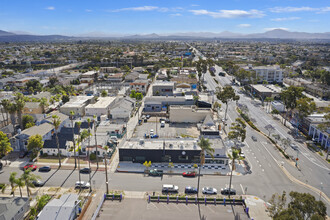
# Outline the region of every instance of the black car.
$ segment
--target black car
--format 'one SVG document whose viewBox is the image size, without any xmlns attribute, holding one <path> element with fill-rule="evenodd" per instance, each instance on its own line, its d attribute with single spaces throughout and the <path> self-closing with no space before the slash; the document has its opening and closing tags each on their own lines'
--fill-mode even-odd
<svg viewBox="0 0 330 220">
<path fill-rule="evenodd" d="M 149 171 L 149 176 L 162 176 L 163 174 L 163 170 L 153 169 Z"/>
<path fill-rule="evenodd" d="M 19 158 L 23 158 L 29 153 L 26 151 L 22 151 L 21 153 L 20 151 Z"/>
<path fill-rule="evenodd" d="M 197 188 L 189 186 L 185 188 L 185 194 L 197 194 Z"/>
<path fill-rule="evenodd" d="M 39 168 L 39 172 L 48 172 L 52 169 L 51 168 L 50 166 L 44 166 Z"/>
<path fill-rule="evenodd" d="M 44 186 L 45 183 L 40 180 L 36 180 L 31 183 L 36 187 L 40 187 Z"/>
<path fill-rule="evenodd" d="M 230 193 L 229 194 L 229 189 L 227 188 L 223 188 L 225 189 L 221 189 L 221 194 L 224 195 L 236 195 L 236 190 L 234 189 L 230 189 Z"/>
<path fill-rule="evenodd" d="M 91 169 L 89 168 L 84 168 L 80 170 L 80 173 L 88 174 L 91 173 Z"/>
</svg>

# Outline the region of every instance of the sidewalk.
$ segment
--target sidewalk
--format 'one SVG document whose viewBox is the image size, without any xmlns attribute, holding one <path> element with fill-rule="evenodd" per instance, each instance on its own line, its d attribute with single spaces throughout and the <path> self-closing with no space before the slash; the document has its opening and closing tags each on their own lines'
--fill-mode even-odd
<svg viewBox="0 0 330 220">
<path fill-rule="evenodd" d="M 267 220 L 267 219 L 271 220 L 271 218 L 268 214 L 267 209 L 266 202 L 259 198 L 251 195 L 245 195 L 243 197 L 247 206 L 249 209 L 249 214 L 251 219 L 256 220 Z"/>
</svg>

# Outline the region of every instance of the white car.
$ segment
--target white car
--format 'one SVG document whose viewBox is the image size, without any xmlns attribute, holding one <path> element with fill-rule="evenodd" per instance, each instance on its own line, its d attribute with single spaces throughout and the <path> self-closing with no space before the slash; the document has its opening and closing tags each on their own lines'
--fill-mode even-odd
<svg viewBox="0 0 330 220">
<path fill-rule="evenodd" d="M 245 155 L 242 151 L 240 154 L 240 158 L 241 157 L 245 159 Z"/>
<path fill-rule="evenodd" d="M 90 188 L 90 183 L 89 182 L 81 181 L 77 181 L 75 184 L 75 188 L 77 189 L 82 188 L 82 189 L 86 189 Z"/>
<path fill-rule="evenodd" d="M 154 129 L 150 129 L 150 136 L 153 136 L 154 134 Z"/>
<path fill-rule="evenodd" d="M 205 187 L 202 189 L 202 193 L 205 194 L 217 194 L 217 189 L 215 188 L 209 187 Z"/>
</svg>

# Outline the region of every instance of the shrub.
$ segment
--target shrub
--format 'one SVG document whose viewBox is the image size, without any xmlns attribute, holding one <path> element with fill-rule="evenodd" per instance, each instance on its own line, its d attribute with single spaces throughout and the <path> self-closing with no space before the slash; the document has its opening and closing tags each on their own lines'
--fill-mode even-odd
<svg viewBox="0 0 330 220">
<path fill-rule="evenodd" d="M 320 150 L 320 152 L 318 152 L 320 156 L 323 156 L 323 154 Z"/>
<path fill-rule="evenodd" d="M 42 153 L 44 154 L 40 155 L 40 157 L 44 158 L 48 157 L 48 154 L 46 153 Z"/>
<path fill-rule="evenodd" d="M 91 153 L 90 156 L 90 160 L 96 160 L 96 154 L 95 153 Z"/>
</svg>

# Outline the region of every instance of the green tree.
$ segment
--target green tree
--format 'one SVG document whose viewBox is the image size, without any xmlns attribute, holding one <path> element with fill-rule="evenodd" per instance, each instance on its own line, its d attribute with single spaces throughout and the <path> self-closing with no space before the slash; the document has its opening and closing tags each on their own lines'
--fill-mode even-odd
<svg viewBox="0 0 330 220">
<path fill-rule="evenodd" d="M 2 101 L 1 99 L 1 104 L 3 108 L 6 113 L 6 117 L 7 125 L 9 124 L 9 116 L 8 118 L 9 111 L 10 101 L 7 99 L 3 99 Z"/>
<path fill-rule="evenodd" d="M 235 160 L 239 159 L 239 151 L 235 149 L 232 149 L 232 151 L 230 155 L 227 156 L 231 159 L 232 159 L 232 165 L 230 177 L 229 190 L 230 193 L 231 188 L 232 178 L 232 174 L 235 169 Z M 229 198 L 230 198 L 230 194 L 229 193 Z"/>
<path fill-rule="evenodd" d="M 195 62 L 196 69 L 198 74 L 198 77 L 199 81 L 198 79 L 199 90 L 201 90 L 201 84 L 204 80 L 204 75 L 207 71 L 208 69 L 208 65 L 207 61 L 200 58 L 199 59 L 199 60 Z M 202 77 L 203 75 L 203 79 Z"/>
<path fill-rule="evenodd" d="M 24 96 L 22 93 L 15 93 L 15 95 L 14 99 L 17 113 L 19 124 L 21 129 L 23 128 L 22 117 L 22 112 L 24 108 L 25 105 Z"/>
<path fill-rule="evenodd" d="M 69 102 L 70 98 L 68 95 L 63 95 L 62 98 L 62 102 L 64 103 Z"/>
<path fill-rule="evenodd" d="M 132 98 L 136 98 L 136 91 L 135 90 L 131 90 L 130 98 L 131 97 Z"/>
<path fill-rule="evenodd" d="M 240 139 L 241 142 L 245 142 L 244 141 L 246 137 L 246 125 L 244 121 L 240 118 L 236 118 L 235 121 L 234 123 L 233 121 L 231 128 L 230 126 L 231 131 L 228 134 L 228 138 L 231 139 Z"/>
<path fill-rule="evenodd" d="M 61 123 L 61 122 L 60 118 L 56 115 L 53 115 L 52 118 L 53 119 L 52 123 L 54 127 L 54 130 L 56 138 L 56 143 L 58 151 L 57 154 L 58 152 L 59 164 L 59 169 L 61 166 L 61 155 L 59 143 L 58 136 L 58 130 Z"/>
<path fill-rule="evenodd" d="M 35 174 L 31 173 L 31 169 L 26 169 L 28 170 L 25 170 L 21 176 L 21 178 L 24 182 L 26 187 L 27 187 L 27 191 L 28 197 L 30 197 L 31 192 L 30 188 L 34 188 L 35 187 L 33 183 L 33 181 L 36 181 L 42 178 L 38 177 L 40 176 L 34 175 Z"/>
<path fill-rule="evenodd" d="M 235 90 L 230 86 L 226 86 L 222 89 L 221 90 L 218 86 L 217 90 L 216 95 L 219 100 L 221 100 L 222 103 L 226 104 L 225 117 L 225 121 L 226 119 L 228 107 L 228 103 L 231 101 L 238 101 L 240 98 L 240 96 L 236 95 Z"/>
<path fill-rule="evenodd" d="M 108 96 L 108 92 L 106 90 L 102 90 L 101 95 L 101 97 L 107 97 Z"/>
<path fill-rule="evenodd" d="M 11 188 L 11 195 L 12 193 L 14 198 L 15 196 L 15 189 L 17 188 L 16 179 L 17 172 L 11 172 L 10 175 L 9 180 Z"/>
<path fill-rule="evenodd" d="M 25 185 L 25 181 L 21 178 L 17 178 L 16 181 L 17 186 L 19 187 L 20 195 L 22 198 L 22 189 Z"/>
<path fill-rule="evenodd" d="M 312 98 L 304 97 L 297 100 L 296 108 L 298 111 L 298 115 L 297 124 L 300 124 L 299 121 L 303 121 L 304 118 L 308 116 L 316 110 L 316 105 Z"/>
<path fill-rule="evenodd" d="M 210 144 L 209 139 L 206 139 L 202 136 L 199 141 L 198 144 L 198 145 L 201 149 L 200 156 L 200 161 L 199 172 L 198 179 L 197 192 L 197 196 L 198 198 L 200 183 L 200 179 L 201 169 L 205 162 L 205 154 L 207 154 L 211 156 L 213 159 L 214 148 L 211 147 L 211 142 Z"/>
<path fill-rule="evenodd" d="M 143 97 L 142 93 L 136 93 L 135 97 L 137 101 L 138 100 L 142 100 L 143 98 Z"/>
<path fill-rule="evenodd" d="M 303 96 L 302 91 L 303 93 L 304 88 L 303 87 L 299 87 L 291 86 L 282 91 L 280 94 L 280 96 L 287 110 L 287 112 L 288 114 L 288 111 L 291 111 L 292 114 L 292 110 L 296 108 L 297 104 L 297 100 Z M 287 118 L 287 114 L 286 115 L 284 125 L 286 124 Z"/>
<path fill-rule="evenodd" d="M 12 148 L 9 140 L 6 134 L 4 134 L 1 130 L 0 132 L 0 149 L 1 157 L 5 156 L 10 152 L 14 149 Z"/>
<path fill-rule="evenodd" d="M 277 193 L 273 194 L 270 200 L 269 199 L 269 204 L 270 204 L 267 209 L 268 209 L 270 217 L 274 218 L 278 213 L 282 212 L 285 207 L 286 203 L 286 193 L 284 190 L 281 196 Z"/>
<path fill-rule="evenodd" d="M 292 191 L 289 195 L 291 200 L 287 208 L 275 214 L 273 219 L 275 220 L 298 219 L 309 219 L 313 220 L 314 219 L 325 220 L 327 215 L 326 209 L 326 205 L 321 201 L 317 201 L 314 196 L 308 193 L 301 193 Z"/>
<path fill-rule="evenodd" d="M 35 125 L 34 120 L 34 118 L 30 115 L 24 115 L 22 120 L 23 126 L 23 130 L 33 126 Z"/>
<path fill-rule="evenodd" d="M 46 111 L 46 109 L 49 105 L 48 101 L 46 97 L 42 97 L 40 100 L 39 106 L 42 108 L 42 112 L 45 113 Z"/>
<path fill-rule="evenodd" d="M 37 157 L 41 149 L 43 148 L 44 142 L 41 135 L 37 134 L 38 135 L 33 135 L 29 137 L 28 142 L 27 149 L 32 152 L 31 157 L 31 159 L 33 159 Z"/>
<path fill-rule="evenodd" d="M 9 103 L 8 110 L 8 111 L 10 115 L 12 125 L 15 126 L 16 124 L 16 119 L 17 107 L 15 103 Z"/>
</svg>

